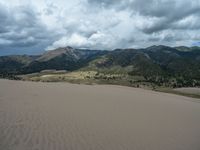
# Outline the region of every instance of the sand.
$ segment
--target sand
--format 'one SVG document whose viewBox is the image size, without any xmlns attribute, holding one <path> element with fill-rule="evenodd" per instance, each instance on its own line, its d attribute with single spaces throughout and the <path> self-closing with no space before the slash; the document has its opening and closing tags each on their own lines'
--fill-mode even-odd
<svg viewBox="0 0 200 150">
<path fill-rule="evenodd" d="M 103 85 L 83 85 L 64 83 L 42 83 L 4 80 L 0 80 L 0 150 L 200 150 L 200 103 L 195 102 L 194 99 L 170 94 L 156 92 L 140 89 L 119 86 Z"/>
<path fill-rule="evenodd" d="M 190 87 L 188 88 L 177 88 L 173 90 L 183 93 L 192 94 L 200 95 L 200 88 Z"/>
</svg>

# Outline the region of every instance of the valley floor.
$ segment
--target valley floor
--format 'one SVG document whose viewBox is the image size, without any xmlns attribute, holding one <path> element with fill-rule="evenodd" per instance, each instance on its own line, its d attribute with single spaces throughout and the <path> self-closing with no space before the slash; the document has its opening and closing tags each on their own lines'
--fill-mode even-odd
<svg viewBox="0 0 200 150">
<path fill-rule="evenodd" d="M 181 96 L 141 89 L 120 86 L 108 85 L 82 85 L 66 83 L 47 83 L 20 81 L 0 80 L 0 149 L 3 150 L 94 150 L 190 150 L 200 150 L 200 104 L 197 99 L 189 98 Z"/>
<path fill-rule="evenodd" d="M 15 76 L 18 78 L 25 81 L 44 82 L 65 82 L 79 84 L 103 84 L 120 85 L 140 88 L 152 90 L 156 91 L 181 95 L 194 98 L 199 98 L 200 100 L 200 88 L 196 87 L 180 88 L 172 88 L 173 83 L 167 82 L 159 85 L 151 81 L 147 81 L 144 77 L 140 76 L 131 76 L 127 74 L 113 73 L 104 73 L 96 71 L 76 71 L 64 73 L 57 72 L 51 71 L 53 72 L 43 72 L 30 74 Z"/>
</svg>

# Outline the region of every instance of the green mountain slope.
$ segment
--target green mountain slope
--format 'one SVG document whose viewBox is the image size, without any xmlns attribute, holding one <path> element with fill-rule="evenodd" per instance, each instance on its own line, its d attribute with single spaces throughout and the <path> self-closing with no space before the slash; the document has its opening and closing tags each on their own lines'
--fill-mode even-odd
<svg viewBox="0 0 200 150">
<path fill-rule="evenodd" d="M 115 73 L 120 70 L 121 73 L 127 74 L 131 76 L 141 76 L 145 78 L 145 81 L 150 82 L 157 84 L 162 84 L 166 83 L 166 84 L 170 83 L 170 86 L 200 86 L 200 51 L 195 49 L 186 52 L 178 50 L 174 48 L 163 46 L 153 46 L 145 49 L 119 49 L 111 52 L 95 60 L 91 61 L 85 70 L 95 70 L 101 72 Z"/>
<path fill-rule="evenodd" d="M 39 57 L 40 56 L 33 56 L 21 55 L 23 56 L 17 55 L 14 55 L 10 56 L 1 56 L 0 59 L 0 72 L 1 74 L 6 73 L 18 73 L 23 67 L 28 65 L 33 61 Z"/>
</svg>

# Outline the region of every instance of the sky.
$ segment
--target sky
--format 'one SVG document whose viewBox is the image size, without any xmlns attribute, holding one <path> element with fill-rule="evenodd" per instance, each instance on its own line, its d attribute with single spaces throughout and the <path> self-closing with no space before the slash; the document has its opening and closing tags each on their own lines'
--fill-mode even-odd
<svg viewBox="0 0 200 150">
<path fill-rule="evenodd" d="M 70 46 L 76 48 L 112 50 L 118 48 L 144 48 L 152 45 L 183 46 L 200 46 L 200 0 L 0 0 L 0 55 L 13 54 L 37 54 L 60 47 Z"/>
</svg>

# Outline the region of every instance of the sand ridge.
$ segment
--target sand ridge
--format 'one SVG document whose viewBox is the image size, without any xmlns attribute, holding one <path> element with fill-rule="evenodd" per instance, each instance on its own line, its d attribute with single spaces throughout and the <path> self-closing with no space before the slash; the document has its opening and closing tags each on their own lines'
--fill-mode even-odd
<svg viewBox="0 0 200 150">
<path fill-rule="evenodd" d="M 191 102 L 195 99 L 169 94 L 156 92 L 140 89 L 119 86 L 107 85 L 83 85 L 64 83 L 41 83 L 3 80 L 0 80 L 0 150 L 92 150 L 190 150 L 200 150 L 200 103 Z"/>
</svg>

